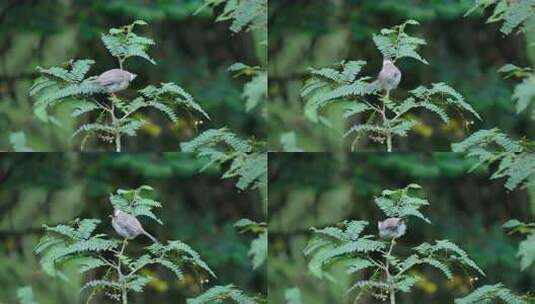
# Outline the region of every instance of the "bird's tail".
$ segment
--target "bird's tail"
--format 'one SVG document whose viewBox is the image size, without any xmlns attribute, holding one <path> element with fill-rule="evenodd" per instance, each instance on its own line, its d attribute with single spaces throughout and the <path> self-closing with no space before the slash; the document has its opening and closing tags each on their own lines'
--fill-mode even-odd
<svg viewBox="0 0 535 304">
<path fill-rule="evenodd" d="M 147 232 L 145 231 L 142 232 L 153 241 L 153 242 L 158 243 L 158 240 L 153 236 Z"/>
</svg>

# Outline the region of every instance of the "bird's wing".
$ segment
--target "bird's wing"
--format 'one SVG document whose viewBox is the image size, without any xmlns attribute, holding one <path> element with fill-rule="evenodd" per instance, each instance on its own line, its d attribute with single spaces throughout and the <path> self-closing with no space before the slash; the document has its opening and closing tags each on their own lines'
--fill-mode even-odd
<svg viewBox="0 0 535 304">
<path fill-rule="evenodd" d="M 118 69 L 114 69 L 105 72 L 100 75 L 96 80 L 100 85 L 105 86 L 106 86 L 122 82 L 126 79 L 126 72 L 123 71 Z"/>
<path fill-rule="evenodd" d="M 134 227 L 132 228 L 139 230 L 137 231 L 141 231 L 143 229 L 141 224 L 138 219 L 134 216 L 130 215 L 128 215 L 126 220 L 125 223 L 130 227 Z"/>
</svg>

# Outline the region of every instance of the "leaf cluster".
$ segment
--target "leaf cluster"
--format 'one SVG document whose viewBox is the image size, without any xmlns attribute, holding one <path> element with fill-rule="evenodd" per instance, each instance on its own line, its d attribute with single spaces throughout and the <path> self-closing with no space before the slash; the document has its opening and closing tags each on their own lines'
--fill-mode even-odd
<svg viewBox="0 0 535 304">
<path fill-rule="evenodd" d="M 515 104 L 517 115 L 523 112 L 529 107 L 535 96 L 535 91 L 534 87 L 535 79 L 535 73 L 532 68 L 527 67 L 523 68 L 516 66 L 512 64 L 507 64 L 503 66 L 497 71 L 505 74 L 506 78 L 511 77 L 515 77 L 523 80 L 515 86 L 514 91 L 512 98 Z M 533 117 L 535 117 L 535 110 L 532 114 Z"/>
<path fill-rule="evenodd" d="M 248 296 L 238 289 L 233 285 L 226 285 L 224 286 L 215 286 L 206 291 L 206 292 L 195 298 L 189 299 L 187 300 L 187 304 L 224 304 L 228 303 L 245 304 L 255 304 L 257 303 L 254 298 Z"/>
<path fill-rule="evenodd" d="M 184 269 L 193 269 L 195 274 L 200 270 L 215 278 L 214 273 L 195 250 L 183 242 L 176 240 L 169 241 L 165 244 L 155 243 L 144 249 L 144 254 L 137 256 L 131 256 L 125 252 L 126 242 L 117 240 L 110 237 L 105 234 L 96 233 L 97 225 L 102 222 L 97 219 L 77 219 L 68 224 L 62 224 L 51 227 L 45 226 L 46 233 L 34 250 L 40 257 L 41 266 L 46 273 L 52 276 L 57 276 L 67 281 L 69 280 L 61 271 L 67 263 L 76 265 L 81 274 L 92 272 L 99 274 L 95 279 L 88 280 L 80 291 L 93 288 L 93 292 L 101 291 L 113 300 L 119 301 L 123 295 L 130 291 L 137 292 L 142 292 L 144 288 L 152 279 L 148 276 L 139 273 L 150 265 L 158 265 L 169 270 L 180 280 L 185 280 Z M 142 186 L 136 189 L 128 190 L 118 190 L 116 194 L 110 195 L 110 202 L 113 207 L 134 216 L 146 216 L 162 224 L 161 220 L 151 211 L 156 207 L 161 207 L 160 203 L 146 197 L 145 193 L 154 190 L 148 186 Z"/>
<path fill-rule="evenodd" d="M 245 29 L 248 31 L 258 29 L 265 29 L 267 26 L 267 13 L 268 5 L 267 0 L 205 0 L 205 4 L 196 11 L 199 12 L 208 7 L 215 7 L 223 5 L 223 12 L 217 17 L 216 21 L 231 21 L 230 30 L 237 33 Z"/>
<path fill-rule="evenodd" d="M 437 115 L 444 123 L 448 123 L 450 119 L 447 110 L 452 109 L 469 112 L 480 120 L 479 114 L 464 100 L 463 96 L 445 83 L 432 83 L 429 87 L 421 86 L 409 91 L 409 96 L 403 100 L 393 100 L 389 98 L 379 98 L 380 92 L 376 82 L 372 82 L 370 76 L 361 76 L 360 74 L 366 62 L 358 59 L 358 61 L 343 61 L 335 66 L 321 69 L 310 68 L 309 72 L 311 76 L 305 83 L 300 96 L 306 100 L 305 109 L 305 116 L 314 123 L 320 122 L 329 126 L 330 122 L 321 114 L 323 110 L 332 105 L 339 104 L 345 106 L 344 117 L 354 122 L 344 136 L 354 135 L 352 150 L 363 135 L 374 141 L 387 144 L 388 151 L 391 147 L 391 140 L 393 136 L 406 137 L 409 131 L 417 125 L 417 121 L 410 118 L 410 114 L 417 109 L 427 110 Z M 404 32 L 407 25 L 418 24 L 417 22 L 410 20 L 402 24 L 389 29 L 383 29 L 380 34 L 374 35 L 373 39 L 378 48 L 385 57 L 395 61 L 401 58 L 410 57 L 427 64 L 426 60 L 421 57 L 417 52 L 418 47 L 425 44 L 424 40 L 410 36 Z"/>
<path fill-rule="evenodd" d="M 304 250 L 305 255 L 311 258 L 308 266 L 311 273 L 319 278 L 334 279 L 328 272 L 328 267 L 334 264 L 343 262 L 347 267 L 348 274 L 362 273 L 365 278 L 357 280 L 348 291 L 358 290 L 359 294 L 367 293 L 380 300 L 388 299 L 392 293 L 401 292 L 410 292 L 412 287 L 421 279 L 410 271 L 415 267 L 424 264 L 437 269 L 449 279 L 453 278 L 453 266 L 467 267 L 484 275 L 483 271 L 468 257 L 467 253 L 449 240 L 439 240 L 431 244 L 425 242 L 411 249 L 413 253 L 406 257 L 396 255 L 393 250 L 397 239 L 388 240 L 382 239 L 377 234 L 364 233 L 369 223 L 365 221 L 347 220 L 334 226 L 329 226 L 321 229 L 311 228 L 313 236 Z M 405 220 L 412 216 L 431 222 L 418 209 L 429 204 L 426 200 L 410 196 L 408 191 L 421 188 L 417 184 L 411 184 L 404 188 L 395 190 L 385 190 L 374 201 L 387 217 L 398 217 Z"/>
<path fill-rule="evenodd" d="M 251 78 L 244 86 L 242 96 L 246 103 L 246 111 L 250 111 L 260 105 L 265 109 L 267 103 L 268 91 L 268 77 L 267 72 L 263 69 L 259 67 L 253 67 L 246 65 L 242 63 L 235 63 L 229 67 L 228 70 L 236 73 L 235 77 L 243 75 Z"/>
<path fill-rule="evenodd" d="M 91 67 L 96 62 L 88 59 L 70 61 L 61 67 L 52 67 L 48 69 L 37 67 L 41 75 L 34 83 L 30 89 L 29 94 L 36 99 L 34 106 L 38 111 L 45 111 L 61 103 L 67 102 L 73 105 L 72 116 L 77 117 L 94 113 L 93 118 L 90 122 L 81 124 L 73 134 L 73 137 L 83 133 L 85 137 L 82 141 L 82 149 L 91 137 L 95 137 L 105 142 L 116 142 L 116 151 L 120 150 L 120 136 L 135 136 L 140 129 L 148 123 L 135 115 L 144 108 L 151 108 L 161 112 L 174 122 L 178 121 L 178 114 L 177 109 L 182 109 L 190 115 L 194 114 L 206 119 L 210 119 L 208 115 L 183 88 L 173 83 L 163 83 L 159 86 L 150 85 L 138 91 L 141 96 L 128 101 L 113 95 L 108 97 L 105 103 L 99 95 L 107 92 L 96 82 L 94 77 L 86 77 Z M 110 29 L 108 34 L 102 34 L 102 41 L 111 54 L 118 58 L 121 70 L 125 61 L 132 57 L 141 57 L 155 64 L 153 59 L 147 54 L 148 47 L 154 44 L 152 39 L 136 35 L 133 31 L 136 25 L 147 25 L 142 21 L 138 20 L 129 25 Z M 56 122 L 54 118 L 50 117 L 50 122 Z"/>
<path fill-rule="evenodd" d="M 229 167 L 223 174 L 222 178 L 230 178 L 237 177 L 238 179 L 236 186 L 239 190 L 244 190 L 248 188 L 256 188 L 267 189 L 267 155 L 258 148 L 255 142 L 247 140 L 243 140 L 226 128 L 207 130 L 192 140 L 181 144 L 182 151 L 195 153 L 200 157 L 204 157 L 209 160 L 202 170 L 203 170 L 215 164 L 221 165 L 229 162 Z"/>
<path fill-rule="evenodd" d="M 514 219 L 505 222 L 503 227 L 510 230 L 510 233 L 519 233 L 527 237 L 522 241 L 519 244 L 517 255 L 520 259 L 521 270 L 526 270 L 534 264 L 535 264 L 535 223 L 524 223 Z"/>
<path fill-rule="evenodd" d="M 500 300 L 507 304 L 527 304 L 527 302 L 520 297 L 516 295 L 511 291 L 503 286 L 503 284 L 499 283 L 494 285 L 487 285 L 480 287 L 474 291 L 469 295 L 465 297 L 461 298 L 455 300 L 455 304 L 488 304 L 495 303 L 495 300 Z"/>
<path fill-rule="evenodd" d="M 153 213 L 152 209 L 162 207 L 161 203 L 151 199 L 146 196 L 148 193 L 152 193 L 154 190 L 151 186 L 143 185 L 135 189 L 128 190 L 118 189 L 115 194 L 111 194 L 109 198 L 111 204 L 113 208 L 135 216 L 145 216 L 161 224 L 163 224 L 161 220 Z"/>
<path fill-rule="evenodd" d="M 494 179 L 501 178 L 506 178 L 505 187 L 511 191 L 519 187 L 528 187 L 534 184 L 535 180 L 535 154 L 533 150 L 533 144 L 527 141 L 522 141 L 510 139 L 509 137 L 498 129 L 493 129 L 477 131 L 461 142 L 452 144 L 452 151 L 466 153 L 468 157 L 478 158 L 478 162 L 472 167 L 472 170 L 482 165 L 497 164 L 497 168 L 490 178 Z"/>
<path fill-rule="evenodd" d="M 268 247 L 268 231 L 266 223 L 259 223 L 245 218 L 241 219 L 234 224 L 234 227 L 240 230 L 240 233 L 244 233 L 249 232 L 255 234 L 256 238 L 251 242 L 250 246 L 249 253 L 248 253 L 252 260 L 253 265 L 253 269 L 257 269 L 265 263 L 267 259 Z"/>
<path fill-rule="evenodd" d="M 136 25 L 141 26 L 148 25 L 144 20 L 135 20 L 132 24 L 120 27 L 121 28 L 111 28 L 107 34 L 102 34 L 101 40 L 112 56 L 118 58 L 122 69 L 122 63 L 127 59 L 133 57 L 140 57 L 156 65 L 156 62 L 148 55 L 147 51 L 149 47 L 155 44 L 153 40 L 149 38 L 137 35 L 133 31 Z"/>
<path fill-rule="evenodd" d="M 466 16 L 479 9 L 485 9 L 493 7 L 493 14 L 487 18 L 487 23 L 503 22 L 500 31 L 507 35 L 512 33 L 516 29 L 522 32 L 527 32 L 534 29 L 535 23 L 534 24 L 535 10 L 535 1 L 531 0 L 517 0 L 513 1 L 503 0 L 476 0 L 474 6 L 464 15 Z"/>
<path fill-rule="evenodd" d="M 425 45 L 427 42 L 423 39 L 411 36 L 405 32 L 406 25 L 420 25 L 416 20 L 408 20 L 403 23 L 390 28 L 381 29 L 380 34 L 373 35 L 373 40 L 376 46 L 386 59 L 388 58 L 395 62 L 399 59 L 406 57 L 415 59 L 425 64 L 429 63 L 417 53 L 417 49 L 421 46 Z"/>
</svg>

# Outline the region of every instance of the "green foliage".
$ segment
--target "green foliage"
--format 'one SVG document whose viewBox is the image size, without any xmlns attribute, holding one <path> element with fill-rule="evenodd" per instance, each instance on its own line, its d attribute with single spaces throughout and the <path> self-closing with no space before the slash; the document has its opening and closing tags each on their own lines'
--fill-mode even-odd
<svg viewBox="0 0 535 304">
<path fill-rule="evenodd" d="M 226 303 L 249 304 L 255 304 L 256 302 L 253 298 L 248 296 L 234 286 L 232 285 L 227 285 L 223 286 L 215 286 L 211 288 L 201 295 L 195 298 L 187 300 L 187 304 L 222 304 Z"/>
<path fill-rule="evenodd" d="M 25 286 L 27 287 L 22 287 L 17 290 L 17 296 L 19 303 L 20 304 L 38 304 L 38 303 L 35 299 L 34 295 L 33 290 L 30 286 Z"/>
<path fill-rule="evenodd" d="M 357 123 L 350 127 L 344 136 L 355 135 L 350 149 L 354 150 L 362 136 L 366 135 L 369 139 L 386 145 L 387 151 L 392 151 L 392 138 L 396 136 L 405 137 L 418 123 L 413 119 L 409 118 L 412 111 L 419 108 L 433 112 L 445 123 L 449 122 L 448 108 L 467 111 L 476 117 L 480 118 L 478 113 L 464 99 L 459 93 L 445 83 L 433 83 L 429 88 L 421 86 L 409 92 L 411 94 L 404 100 L 391 100 L 388 96 L 380 99 L 380 105 L 373 98 L 379 95 L 378 89 L 368 76 L 358 77 L 366 61 L 358 61 L 342 62 L 333 68 L 309 69 L 311 76 L 306 82 L 301 92 L 301 96 L 306 99 L 305 116 L 314 123 L 320 122 L 330 125 L 326 118 L 321 115 L 322 110 L 333 104 L 338 103 L 345 105 L 344 118 L 350 118 Z M 418 24 L 414 21 L 408 21 L 404 24 L 388 29 L 383 29 L 380 35 L 375 35 L 374 40 L 377 46 L 384 56 L 395 60 L 405 57 L 413 57 L 427 64 L 416 52 L 418 46 L 424 44 L 424 40 L 409 36 L 404 32 L 406 24 Z"/>
<path fill-rule="evenodd" d="M 150 85 L 138 91 L 142 95 L 131 100 L 122 99 L 112 94 L 108 98 L 108 102 L 102 102 L 96 94 L 106 93 L 103 88 L 94 81 L 94 77 L 86 78 L 86 74 L 95 62 L 91 60 L 70 60 L 65 67 L 54 67 L 47 69 L 37 68 L 41 75 L 34 83 L 30 90 L 29 94 L 36 99 L 35 108 L 45 111 L 61 103 L 70 103 L 74 105 L 72 116 L 80 119 L 85 115 L 94 114 L 92 121 L 80 125 L 73 135 L 86 134 L 81 143 L 82 150 L 89 139 L 93 137 L 107 143 L 115 143 L 115 151 L 121 151 L 121 136 L 136 136 L 137 132 L 148 123 L 136 115 L 142 108 L 151 108 L 161 112 L 174 122 L 178 120 L 176 108 L 183 108 L 191 117 L 191 112 L 209 120 L 208 114 L 194 101 L 192 96 L 181 87 L 173 83 L 162 83 L 160 87 Z M 111 28 L 108 34 L 102 35 L 102 41 L 113 56 L 117 57 L 120 69 L 123 69 L 124 61 L 132 57 L 141 57 L 155 64 L 146 52 L 147 48 L 155 43 L 150 39 L 133 34 L 133 30 L 136 25 L 145 25 L 146 23 L 138 20 L 131 24 L 118 28 Z"/>
<path fill-rule="evenodd" d="M 535 80 L 535 74 L 531 68 L 521 68 L 516 66 L 512 64 L 507 64 L 503 66 L 497 71 L 505 74 L 506 78 L 509 77 L 514 77 L 519 78 L 523 81 L 516 85 L 514 91 L 512 98 L 516 106 L 516 110 L 517 114 L 521 113 L 527 109 L 531 103 L 535 94 L 535 90 L 533 89 Z"/>
<path fill-rule="evenodd" d="M 499 299 L 500 300 L 507 304 L 527 304 L 528 302 L 524 300 L 520 297 L 516 295 L 511 291 L 503 286 L 504 285 L 500 283 L 493 285 L 487 285 L 480 287 L 474 291 L 469 295 L 465 297 L 455 300 L 455 304 L 488 304 L 495 303 L 495 300 Z"/>
<path fill-rule="evenodd" d="M 494 6 L 493 14 L 487 19 L 487 23 L 498 22 L 504 21 L 500 30 L 506 35 L 511 34 L 516 28 L 520 32 L 530 33 L 535 29 L 535 12 L 533 8 L 535 5 L 535 1 L 531 0 L 508 1 L 506 0 L 476 0 L 476 4 L 466 15 L 480 8 L 488 8 Z M 499 72 L 505 73 L 507 77 L 517 77 L 522 79 L 522 83 L 516 84 L 512 98 L 515 103 L 517 114 L 526 110 L 532 101 L 535 94 L 534 84 L 535 80 L 535 74 L 531 68 L 521 68 L 512 64 L 506 64 L 499 69 Z"/>
<path fill-rule="evenodd" d="M 180 241 L 175 240 L 171 241 L 168 241 L 167 246 L 159 243 L 155 243 L 148 247 L 147 248 L 154 257 L 150 259 L 142 257 L 137 261 L 136 268 L 140 269 L 146 265 L 149 264 L 159 263 L 173 271 L 179 279 L 183 279 L 182 271 L 180 267 L 184 264 L 189 264 L 195 268 L 201 269 L 213 277 L 216 277 L 215 273 L 210 268 L 201 258 L 199 254 L 188 245 Z"/>
<path fill-rule="evenodd" d="M 163 224 L 161 220 L 152 212 L 152 209 L 162 207 L 161 203 L 146 197 L 145 198 L 145 193 L 151 193 L 155 190 L 151 187 L 146 185 L 142 185 L 136 189 L 128 190 L 119 189 L 115 194 L 111 194 L 109 199 L 114 209 L 117 209 L 129 214 L 136 216 L 146 216 L 161 224 Z"/>
<path fill-rule="evenodd" d="M 206 168 L 215 164 L 221 165 L 225 163 L 230 163 L 229 168 L 223 173 L 222 178 L 230 178 L 237 177 L 238 179 L 236 186 L 239 190 L 244 190 L 248 188 L 256 188 L 260 187 L 264 192 L 267 188 L 267 154 L 263 152 L 255 152 L 258 148 L 254 142 L 241 139 L 225 127 L 220 129 L 211 129 L 204 132 L 194 139 L 189 142 L 181 144 L 182 151 L 196 153 L 199 157 L 208 158 L 210 162 L 204 167 Z"/>
<path fill-rule="evenodd" d="M 118 58 L 121 68 L 124 61 L 131 57 L 140 57 L 154 64 L 157 64 L 146 52 L 149 47 L 155 44 L 155 43 L 152 39 L 136 35 L 133 30 L 136 25 L 143 26 L 148 24 L 144 21 L 140 20 L 135 20 L 132 24 L 117 28 L 113 28 L 109 30 L 108 34 L 102 34 L 101 39 L 103 43 L 109 51 L 112 56 Z"/>
<path fill-rule="evenodd" d="M 520 242 L 518 249 L 517 255 L 520 259 L 520 264 L 522 271 L 526 270 L 530 267 L 535 263 L 535 223 L 524 223 L 514 219 L 506 222 L 503 226 L 506 229 L 510 229 L 511 233 L 515 233 L 516 232 L 528 236 L 524 240 Z"/>
<path fill-rule="evenodd" d="M 296 287 L 295 288 L 287 289 L 285 292 L 285 296 L 286 304 L 301 304 L 303 303 L 300 289 Z"/>
<path fill-rule="evenodd" d="M 139 256 L 129 256 L 126 251 L 127 240 L 121 242 L 106 235 L 95 233 L 97 226 L 101 221 L 97 219 L 76 219 L 68 225 L 61 224 L 51 227 L 44 225 L 46 233 L 35 248 L 35 253 L 39 255 L 42 268 L 48 275 L 57 276 L 67 281 L 70 279 L 60 271 L 67 263 L 76 265 L 80 273 L 94 272 L 97 276 L 86 282 L 81 290 L 93 289 L 92 294 L 98 291 L 102 292 L 111 299 L 117 301 L 122 300 L 125 304 L 128 292 L 142 292 L 144 288 L 151 280 L 149 276 L 139 273 L 150 265 L 159 265 L 169 270 L 180 280 L 185 279 L 184 268 L 191 268 L 201 270 L 214 277 L 214 273 L 202 259 L 199 254 L 186 244 L 176 240 L 168 241 L 167 244 L 155 243 L 145 249 L 145 253 Z M 110 202 L 114 209 L 118 209 L 135 216 L 148 216 L 161 224 L 161 220 L 152 213 L 151 208 L 160 207 L 160 203 L 145 197 L 142 192 L 152 191 L 152 187 L 146 186 L 131 190 L 118 190 L 116 194 L 110 195 Z M 95 270 L 105 268 L 103 275 Z"/>
<path fill-rule="evenodd" d="M 300 147 L 298 146 L 297 141 L 297 137 L 295 133 L 296 132 L 289 132 L 282 134 L 280 137 L 280 141 L 284 152 L 303 152 L 304 150 Z"/>
<path fill-rule="evenodd" d="M 21 131 L 21 132 L 10 133 L 9 139 L 14 151 L 17 152 L 32 152 L 32 149 L 27 146 L 27 141 L 25 133 Z"/>
<path fill-rule="evenodd" d="M 138 99 L 133 102 L 134 104 L 136 101 L 140 104 L 132 105 L 127 109 L 127 113 L 134 112 L 137 108 L 145 106 L 153 107 L 165 113 L 173 122 L 177 122 L 177 115 L 171 107 L 173 106 L 184 107 L 187 111 L 192 110 L 197 114 L 201 114 L 205 119 L 210 119 L 207 113 L 194 101 L 192 96 L 179 86 L 173 83 L 162 83 L 160 88 L 150 85 L 139 91 L 144 96 L 146 100 L 143 101 Z"/>
<path fill-rule="evenodd" d="M 376 197 L 375 200 L 376 205 L 380 208 L 387 217 L 396 217 L 404 219 L 410 216 L 415 216 L 429 223 L 431 221 L 425 217 L 418 209 L 429 204 L 427 200 L 422 199 L 408 195 L 410 190 L 421 189 L 419 185 L 415 184 L 411 184 L 404 188 L 396 190 L 385 190 L 382 192 L 380 197 Z"/>
<path fill-rule="evenodd" d="M 246 76 L 251 77 L 251 80 L 245 84 L 243 90 L 242 97 L 246 102 L 246 111 L 250 111 L 255 108 L 261 104 L 264 111 L 267 103 L 268 91 L 268 77 L 267 72 L 260 67 L 253 67 L 246 65 L 242 63 L 235 63 L 228 68 L 229 71 L 237 73 L 235 77 L 242 75 Z"/>
<path fill-rule="evenodd" d="M 377 235 L 364 233 L 368 225 L 368 221 L 345 221 L 335 226 L 331 226 L 321 229 L 311 228 L 314 235 L 304 250 L 304 254 L 311 257 L 309 264 L 309 269 L 316 277 L 332 279 L 327 271 L 329 266 L 338 262 L 344 262 L 348 268 L 347 273 L 354 274 L 370 268 L 366 279 L 356 281 L 348 291 L 358 290 L 358 294 L 355 300 L 357 303 L 361 294 L 366 293 L 380 300 L 392 299 L 397 292 L 409 293 L 412 288 L 421 278 L 412 274 L 411 270 L 418 265 L 425 264 L 437 269 L 449 279 L 453 278 L 452 265 L 458 265 L 467 267 L 484 275 L 483 271 L 469 258 L 465 251 L 460 248 L 449 240 L 439 240 L 432 244 L 425 242 L 411 249 L 414 253 L 405 258 L 394 253 L 394 248 L 397 243 L 397 236 L 390 240 L 382 239 Z M 399 217 L 405 223 L 410 215 L 430 222 L 418 209 L 429 204 L 426 200 L 410 196 L 408 192 L 412 189 L 420 189 L 419 185 L 411 184 L 404 188 L 396 190 L 384 190 L 381 195 L 375 199 L 375 203 L 383 212 L 387 218 Z"/>
<path fill-rule="evenodd" d="M 85 77 L 90 68 L 95 62 L 92 60 L 83 60 L 70 61 L 64 65 L 67 68 L 59 67 L 54 67 L 47 69 L 41 67 L 37 67 L 38 72 L 41 73 L 41 77 L 37 78 L 30 89 L 29 95 L 36 99 L 35 108 L 49 108 L 59 103 L 71 100 L 71 97 L 81 97 L 101 92 L 102 88 L 88 79 L 84 80 Z"/>
<path fill-rule="evenodd" d="M 373 40 L 379 50 L 385 58 L 390 58 L 394 62 L 401 58 L 407 57 L 415 59 L 425 64 L 429 63 L 417 53 L 417 49 L 421 46 L 426 44 L 425 40 L 415 37 L 413 37 L 404 32 L 407 25 L 420 25 L 416 20 L 408 20 L 401 24 L 388 29 L 382 29 L 379 34 L 373 34 Z"/>
<path fill-rule="evenodd" d="M 216 21 L 225 21 L 229 20 L 232 22 L 230 27 L 231 31 L 237 33 L 245 29 L 249 30 L 264 29 L 267 27 L 267 9 L 268 7 L 267 0 L 205 0 L 204 5 L 198 9 L 198 12 L 207 7 L 215 7 L 224 4 L 223 12 L 217 17 Z"/>
<path fill-rule="evenodd" d="M 487 20 L 487 23 L 499 22 L 503 22 L 500 31 L 507 35 L 511 33 L 516 29 L 523 32 L 529 31 L 533 29 L 533 18 L 535 15 L 533 8 L 535 2 L 532 0 L 520 0 L 516 1 L 500 0 L 476 0 L 474 6 L 465 14 L 468 15 L 474 11 L 482 8 L 485 9 L 494 6 L 493 13 Z"/>
<path fill-rule="evenodd" d="M 479 130 L 461 142 L 452 145 L 452 151 L 467 153 L 468 157 L 476 157 L 480 160 L 472 169 L 472 170 L 484 164 L 489 165 L 494 163 L 498 164 L 497 169 L 491 177 L 492 179 L 501 178 L 506 178 L 505 187 L 511 191 L 519 187 L 527 187 L 534 183 L 535 173 L 535 155 L 532 151 L 532 144 L 528 142 L 512 140 L 499 130 L 495 128 L 488 130 Z"/>
<path fill-rule="evenodd" d="M 249 255 L 251 257 L 253 265 L 253 269 L 256 269 L 263 265 L 266 262 L 268 253 L 268 232 L 266 223 L 259 223 L 252 221 L 248 219 L 241 219 L 233 225 L 238 229 L 240 229 L 240 233 L 250 232 L 258 236 L 252 241 L 250 246 Z"/>
</svg>

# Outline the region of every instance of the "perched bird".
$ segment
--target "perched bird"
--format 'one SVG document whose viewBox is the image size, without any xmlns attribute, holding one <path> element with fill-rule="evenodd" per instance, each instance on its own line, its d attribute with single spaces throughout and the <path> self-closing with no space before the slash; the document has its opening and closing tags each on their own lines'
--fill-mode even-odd
<svg viewBox="0 0 535 304">
<path fill-rule="evenodd" d="M 392 218 L 388 218 L 381 222 L 378 222 L 379 236 L 384 239 L 398 238 L 404 235 L 406 231 L 406 226 L 402 219 L 394 217 Z"/>
<path fill-rule="evenodd" d="M 112 94 L 125 89 L 129 86 L 129 83 L 135 79 L 137 75 L 121 69 L 111 69 L 101 74 L 92 81 L 97 84 L 102 88 L 104 92 Z"/>
<path fill-rule="evenodd" d="M 158 242 L 157 239 L 145 231 L 141 224 L 135 216 L 126 213 L 116 208 L 113 215 L 111 215 L 112 219 L 112 225 L 114 229 L 118 234 L 127 239 L 132 239 L 136 237 L 141 234 L 143 234 L 150 238 L 154 242 Z"/>
<path fill-rule="evenodd" d="M 382 69 L 379 73 L 377 80 L 372 83 L 372 86 L 375 88 L 386 91 L 386 98 L 388 99 L 391 90 L 393 90 L 397 88 L 400 82 L 401 78 L 401 72 L 393 63 L 389 58 L 384 58 L 383 63 Z"/>
</svg>

